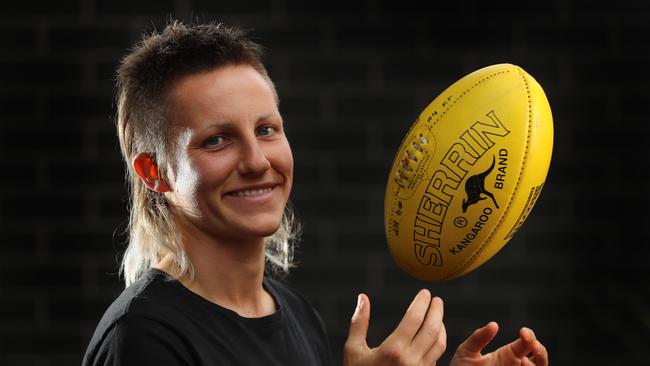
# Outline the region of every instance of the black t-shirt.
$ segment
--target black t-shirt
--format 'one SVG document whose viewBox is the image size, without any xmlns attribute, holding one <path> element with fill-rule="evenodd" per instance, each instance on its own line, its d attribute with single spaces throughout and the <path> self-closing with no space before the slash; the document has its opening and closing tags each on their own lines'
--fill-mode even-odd
<svg viewBox="0 0 650 366">
<path fill-rule="evenodd" d="M 245 318 L 230 310 L 213 303 L 194 293 L 162 271 L 152 268 L 121 294 L 106 311 L 93 335 L 82 362 L 82 366 L 99 365 L 129 366 L 164 365 L 264 365 L 330 365 L 329 345 L 322 320 L 314 308 L 299 293 L 280 282 L 268 277 L 264 278 L 263 286 L 274 298 L 278 307 L 276 313 L 259 318 Z"/>
</svg>

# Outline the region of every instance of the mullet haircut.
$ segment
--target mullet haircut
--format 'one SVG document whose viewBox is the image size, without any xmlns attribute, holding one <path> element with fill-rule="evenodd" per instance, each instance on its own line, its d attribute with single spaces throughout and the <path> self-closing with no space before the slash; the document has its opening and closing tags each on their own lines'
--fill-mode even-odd
<svg viewBox="0 0 650 366">
<path fill-rule="evenodd" d="M 169 140 L 170 130 L 167 118 L 168 95 L 170 89 L 176 81 L 186 76 L 201 73 L 228 66 L 244 65 L 253 67 L 269 82 L 277 103 L 278 99 L 275 88 L 262 62 L 262 47 L 248 39 L 244 31 L 218 23 L 194 24 L 184 24 L 178 21 L 170 21 L 163 31 L 147 33 L 123 59 L 117 70 L 117 117 L 116 124 L 121 151 L 126 167 L 129 192 L 129 241 L 119 271 L 124 276 L 126 287 L 134 282 L 149 268 L 168 254 L 172 255 L 174 267 L 174 278 L 187 274 L 192 279 L 194 275 L 194 269 L 184 250 L 181 238 L 169 205 L 164 195 L 147 188 L 133 169 L 132 160 L 138 153 L 148 152 L 155 160 L 159 169 L 159 176 L 168 177 L 165 167 L 175 144 Z M 293 265 L 293 242 L 297 239 L 299 228 L 295 221 L 291 207 L 287 205 L 281 225 L 277 232 L 266 239 L 266 257 L 270 270 L 276 274 L 286 273 Z"/>
</svg>

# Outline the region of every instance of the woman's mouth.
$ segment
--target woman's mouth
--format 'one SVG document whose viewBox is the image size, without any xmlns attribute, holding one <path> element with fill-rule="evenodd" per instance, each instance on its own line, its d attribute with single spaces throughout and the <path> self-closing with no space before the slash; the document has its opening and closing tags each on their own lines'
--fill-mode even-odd
<svg viewBox="0 0 650 366">
<path fill-rule="evenodd" d="M 233 192 L 230 194 L 239 197 L 254 197 L 261 196 L 273 190 L 273 187 L 265 187 L 267 188 L 254 189 L 244 190 Z"/>
</svg>

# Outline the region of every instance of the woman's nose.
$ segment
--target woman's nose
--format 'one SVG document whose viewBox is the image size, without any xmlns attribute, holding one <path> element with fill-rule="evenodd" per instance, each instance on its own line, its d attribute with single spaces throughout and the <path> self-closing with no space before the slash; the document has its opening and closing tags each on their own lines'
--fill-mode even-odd
<svg viewBox="0 0 650 366">
<path fill-rule="evenodd" d="M 265 152 L 257 139 L 253 139 L 243 144 L 238 167 L 240 174 L 245 175 L 254 175 L 266 172 L 271 166 L 270 162 L 267 157 Z"/>
</svg>

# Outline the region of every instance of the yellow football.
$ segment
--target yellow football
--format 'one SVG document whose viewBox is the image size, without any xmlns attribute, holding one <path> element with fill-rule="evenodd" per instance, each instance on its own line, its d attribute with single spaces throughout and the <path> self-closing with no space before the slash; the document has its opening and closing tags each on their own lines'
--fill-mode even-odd
<svg viewBox="0 0 650 366">
<path fill-rule="evenodd" d="M 384 223 L 390 253 L 401 268 L 418 279 L 439 282 L 462 276 L 477 268 L 497 253 L 513 236 L 526 220 L 539 196 L 546 178 L 551 158 L 553 139 L 553 124 L 550 106 L 543 90 L 536 80 L 517 65 L 499 64 L 482 68 L 458 80 L 430 103 L 414 122 L 401 144 L 393 162 L 386 189 L 384 208 Z"/>
</svg>

